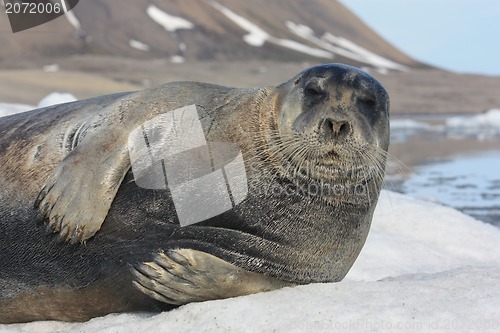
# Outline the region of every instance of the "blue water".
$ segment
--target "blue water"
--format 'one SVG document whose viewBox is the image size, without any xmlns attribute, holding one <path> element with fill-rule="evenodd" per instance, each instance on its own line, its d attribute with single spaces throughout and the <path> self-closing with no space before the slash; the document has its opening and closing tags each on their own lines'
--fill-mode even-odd
<svg viewBox="0 0 500 333">
<path fill-rule="evenodd" d="M 401 184 L 401 191 L 415 197 L 432 200 L 456 208 L 465 213 L 483 221 L 500 226 L 500 151 L 486 152 L 455 156 L 447 161 L 442 161 L 427 165 L 418 166 L 413 174 Z"/>
<path fill-rule="evenodd" d="M 400 178 L 397 182 L 388 181 L 388 188 L 416 197 L 441 203 L 459 210 L 480 220 L 500 227 L 500 128 L 497 124 L 487 123 L 483 126 L 465 127 L 452 127 L 446 126 L 446 118 L 425 119 L 419 117 L 415 118 L 398 119 L 391 128 L 391 141 L 404 147 L 403 151 L 413 153 L 416 158 L 417 162 L 407 166 L 411 172 L 400 173 Z M 435 142 L 441 147 L 448 145 L 454 153 L 449 156 L 440 156 L 438 160 L 427 157 L 425 151 L 415 149 L 416 143 L 420 140 Z M 460 140 L 467 140 L 468 146 L 468 151 L 461 151 Z M 472 142 L 475 148 L 472 153 L 470 147 Z M 465 119 L 474 119 L 473 115 Z M 466 120 L 465 125 L 470 122 Z"/>
</svg>

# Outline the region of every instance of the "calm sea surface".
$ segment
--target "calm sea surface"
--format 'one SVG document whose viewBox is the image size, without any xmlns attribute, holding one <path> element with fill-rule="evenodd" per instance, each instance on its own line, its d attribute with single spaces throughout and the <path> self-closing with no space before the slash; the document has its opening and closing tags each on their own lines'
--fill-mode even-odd
<svg viewBox="0 0 500 333">
<path fill-rule="evenodd" d="M 500 126 L 492 122 L 478 121 L 477 116 L 450 119 L 434 117 L 395 118 L 391 127 L 391 153 L 394 157 L 390 159 L 386 180 L 386 188 L 427 200 L 438 202 L 457 209 L 480 220 L 500 227 Z"/>
</svg>

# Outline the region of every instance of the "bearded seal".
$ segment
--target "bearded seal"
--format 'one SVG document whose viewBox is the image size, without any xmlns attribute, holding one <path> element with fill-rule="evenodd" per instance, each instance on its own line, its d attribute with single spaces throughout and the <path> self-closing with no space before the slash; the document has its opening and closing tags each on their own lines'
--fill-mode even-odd
<svg viewBox="0 0 500 333">
<path fill-rule="evenodd" d="M 364 244 L 381 187 L 389 139 L 389 100 L 387 92 L 379 82 L 361 70 L 343 64 L 328 64 L 307 69 L 287 82 L 275 87 L 240 89 L 195 82 L 174 82 L 137 92 L 116 94 L 49 107 L 0 119 L 0 264 L 0 323 L 51 320 L 80 321 L 113 312 L 136 311 L 160 311 L 191 302 L 231 297 L 306 283 L 339 281 L 346 275 Z"/>
</svg>

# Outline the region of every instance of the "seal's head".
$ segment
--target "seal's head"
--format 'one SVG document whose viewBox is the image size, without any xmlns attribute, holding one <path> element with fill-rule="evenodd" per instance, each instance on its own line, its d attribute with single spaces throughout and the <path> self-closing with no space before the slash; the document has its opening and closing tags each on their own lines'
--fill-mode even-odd
<svg viewBox="0 0 500 333">
<path fill-rule="evenodd" d="M 376 181 L 373 187 L 375 198 L 380 190 L 386 155 L 389 144 L 389 100 L 387 92 L 379 82 L 366 73 L 354 67 L 340 64 L 328 64 L 307 69 L 279 87 L 276 102 L 275 113 L 273 117 L 274 127 L 270 129 L 270 140 L 278 155 L 282 171 L 287 177 L 308 182 L 332 183 L 350 186 L 361 182 L 367 185 L 370 180 Z M 343 196 L 342 200 L 357 200 L 355 196 Z"/>
</svg>

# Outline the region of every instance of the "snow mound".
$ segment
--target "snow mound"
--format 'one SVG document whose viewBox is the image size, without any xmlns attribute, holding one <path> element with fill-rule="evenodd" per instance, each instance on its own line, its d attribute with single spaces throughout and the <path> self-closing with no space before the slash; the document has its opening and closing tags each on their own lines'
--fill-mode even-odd
<svg viewBox="0 0 500 333">
<path fill-rule="evenodd" d="M 50 64 L 42 67 L 42 70 L 45 72 L 49 73 L 58 72 L 60 70 L 60 66 L 57 64 Z"/>
<path fill-rule="evenodd" d="M 41 108 L 53 105 L 60 104 L 77 100 L 73 95 L 69 93 L 65 93 L 53 92 L 46 96 L 39 102 L 37 106 L 33 106 L 24 104 L 20 104 L 0 103 L 0 117 L 2 117 L 32 110 L 36 108 Z"/>
<path fill-rule="evenodd" d="M 148 331 L 154 328 L 154 332 L 278 332 L 331 332 L 340 330 L 357 332 L 374 331 L 386 331 L 479 332 L 498 329 L 500 325 L 498 318 L 500 267 L 466 267 L 434 274 L 415 274 L 369 282 L 358 282 L 350 281 L 333 284 L 318 284 L 302 286 L 230 299 L 189 304 L 172 311 L 154 315 L 141 313 L 113 314 L 80 324 L 51 322 L 41 322 L 0 326 L 0 332 L 62 332 L 116 332 L 131 333 Z"/>
<path fill-rule="evenodd" d="M 445 127 L 449 134 L 457 137 L 470 136 L 475 137 L 479 140 L 485 140 L 491 138 L 500 136 L 500 109 L 493 109 L 481 114 L 470 116 L 460 116 L 448 118 L 445 123 Z"/>
<path fill-rule="evenodd" d="M 174 64 L 178 64 L 183 63 L 185 62 L 185 58 L 183 56 L 177 55 L 175 55 L 170 57 L 170 62 Z"/>
<path fill-rule="evenodd" d="M 493 128 L 500 129 L 500 109 L 492 109 L 482 114 L 471 116 L 465 116 L 451 117 L 446 120 L 446 127 L 449 128 Z"/>
<path fill-rule="evenodd" d="M 51 93 L 45 97 L 39 102 L 37 107 L 40 108 L 49 106 L 59 104 L 75 101 L 77 100 L 76 97 L 69 93 L 64 93 L 54 92 L 52 93 Z"/>
<path fill-rule="evenodd" d="M 431 130 L 435 128 L 430 124 L 409 119 L 391 119 L 390 124 L 391 130 Z"/>
<path fill-rule="evenodd" d="M 391 119 L 390 124 L 391 134 L 390 132 L 391 142 L 395 143 L 408 141 L 413 135 L 417 135 L 423 133 L 427 133 L 432 132 L 433 134 L 437 134 L 441 135 L 444 134 L 443 130 L 445 126 L 439 125 L 432 125 L 428 123 L 414 120 L 410 119 Z"/>
<path fill-rule="evenodd" d="M 346 278 L 352 280 L 361 280 L 368 281 L 380 279 L 386 277 L 414 273 L 434 273 L 469 265 L 500 265 L 500 258 L 492 253 L 492 249 L 497 247 L 500 242 L 500 229 L 477 220 L 454 209 L 434 203 L 422 201 L 397 193 L 383 190 L 374 215 L 371 229 L 364 247 L 355 263 Z"/>
<path fill-rule="evenodd" d="M 0 103 L 0 118 L 6 116 L 15 114 L 31 110 L 36 108 L 37 107 L 29 105 L 23 104 L 16 104 L 4 103 Z"/>
<path fill-rule="evenodd" d="M 437 204 L 421 201 L 396 193 L 383 191 L 375 213 L 372 228 L 364 248 L 354 266 L 344 281 L 338 283 L 312 284 L 230 299 L 188 304 L 172 311 L 159 314 L 135 313 L 115 314 L 93 319 L 85 323 L 38 322 L 25 324 L 0 325 L 0 332 L 132 332 L 153 330 L 161 332 L 330 332 L 339 330 L 346 331 L 417 331 L 450 332 L 498 331 L 500 327 L 500 259 L 494 252 L 500 242 L 500 229 L 476 220 L 457 211 Z"/>
<path fill-rule="evenodd" d="M 154 5 L 149 5 L 147 9 L 147 13 L 151 19 L 163 27 L 166 31 L 170 32 L 174 32 L 181 29 L 193 29 L 195 24 L 181 17 L 174 16 L 167 13 L 163 11 Z"/>
<path fill-rule="evenodd" d="M 193 304 L 173 312 L 152 317 L 143 321 L 160 327 L 172 329 L 177 332 L 232 332 L 236 331 L 253 332 L 331 332 L 336 329 L 346 328 L 356 330 L 431 327 L 436 324 L 445 326 L 447 320 L 454 322 L 455 327 L 463 326 L 468 327 L 470 318 L 486 316 L 477 306 L 477 301 L 486 303 L 491 309 L 486 315 L 487 322 L 471 322 L 480 325 L 493 325 L 495 308 L 494 297 L 500 297 L 500 290 L 493 291 L 500 278 L 500 268 L 466 268 L 449 272 L 445 272 L 431 276 L 421 275 L 413 275 L 385 281 L 366 283 L 352 282 L 337 284 L 312 285 L 286 289 L 224 301 L 207 302 L 203 304 Z M 443 317 L 443 313 L 429 308 L 430 303 L 439 307 L 452 303 L 457 305 L 461 310 Z M 173 323 L 176 319 L 181 319 L 173 326 L 163 324 L 167 322 Z M 476 283 L 481 283 L 479 296 L 476 288 Z M 143 327 L 140 322 L 135 324 L 137 329 Z M 395 285 L 399 292 L 395 293 Z"/>
</svg>

